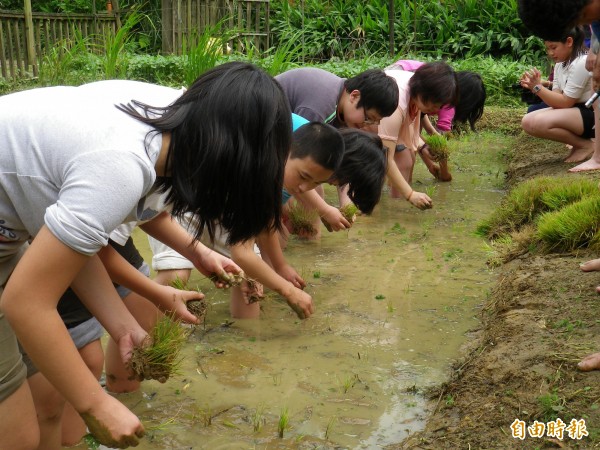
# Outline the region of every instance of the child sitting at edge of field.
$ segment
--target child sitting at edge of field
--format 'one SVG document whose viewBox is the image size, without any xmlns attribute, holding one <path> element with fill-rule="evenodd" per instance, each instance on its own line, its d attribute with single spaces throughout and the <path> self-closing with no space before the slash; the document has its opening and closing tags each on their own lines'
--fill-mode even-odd
<svg viewBox="0 0 600 450">
<path fill-rule="evenodd" d="M 551 90 L 543 86 L 540 71 L 535 68 L 522 74 L 520 83 L 524 88 L 529 89 L 549 106 L 526 114 L 521 121 L 524 132 L 536 137 L 560 142 L 572 147 L 564 162 L 580 162 L 588 158 L 593 152 L 594 148 L 591 139 L 594 135 L 594 111 L 584 106 L 591 95 L 591 77 L 586 67 L 586 51 L 583 28 L 579 26 L 571 29 L 560 41 L 544 41 L 548 55 L 554 62 L 554 80 Z"/>
</svg>

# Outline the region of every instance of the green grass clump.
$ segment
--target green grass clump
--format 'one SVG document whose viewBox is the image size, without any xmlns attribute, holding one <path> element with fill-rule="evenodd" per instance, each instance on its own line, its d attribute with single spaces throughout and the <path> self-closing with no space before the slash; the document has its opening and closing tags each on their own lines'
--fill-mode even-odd
<svg viewBox="0 0 600 450">
<path fill-rule="evenodd" d="M 350 203 L 346 205 L 339 208 L 340 213 L 341 212 L 345 219 L 352 223 L 356 220 L 356 216 L 358 212 L 359 211 L 357 206 L 353 203 Z"/>
<path fill-rule="evenodd" d="M 595 196 L 586 198 L 580 201 L 571 204 L 557 211 L 545 213 L 539 219 L 537 225 L 537 237 L 549 250 L 558 251 L 571 251 L 579 248 L 591 246 L 590 244 L 597 246 L 600 239 L 598 235 L 600 228 L 600 196 Z"/>
<path fill-rule="evenodd" d="M 447 161 L 449 156 L 449 149 L 448 140 L 445 135 L 437 134 L 432 134 L 434 135 L 429 135 L 423 138 L 425 142 L 429 147 L 429 151 L 431 156 L 434 161 L 438 162 L 443 161 Z"/>
<path fill-rule="evenodd" d="M 497 237 L 517 230 L 524 225 L 532 222 L 542 213 L 559 209 L 583 198 L 600 196 L 600 193 L 594 181 L 571 177 L 537 177 L 522 183 L 510 191 L 496 211 L 490 217 L 479 224 L 477 228 L 477 234 L 493 239 Z"/>
<path fill-rule="evenodd" d="M 188 333 L 186 329 L 182 327 L 179 321 L 166 316 L 158 321 L 151 333 L 152 344 L 145 347 L 138 347 L 134 348 L 130 364 L 130 366 L 140 379 L 154 379 L 164 383 L 168 378 L 177 373 L 182 361 L 179 355 L 183 345 L 186 341 Z"/>
</svg>

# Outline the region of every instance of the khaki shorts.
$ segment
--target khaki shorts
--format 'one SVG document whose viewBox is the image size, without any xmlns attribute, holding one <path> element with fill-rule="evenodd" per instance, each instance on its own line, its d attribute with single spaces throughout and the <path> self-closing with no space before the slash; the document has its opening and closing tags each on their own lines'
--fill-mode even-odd
<svg viewBox="0 0 600 450">
<path fill-rule="evenodd" d="M 17 338 L 4 315 L 0 310 L 0 403 L 8 398 L 19 388 L 26 379 L 26 374 L 27 370 L 18 347 Z M 9 276 L 27 247 L 25 244 L 19 253 L 8 260 L 0 263 L 0 298 L 3 292 L 4 287 Z"/>
</svg>

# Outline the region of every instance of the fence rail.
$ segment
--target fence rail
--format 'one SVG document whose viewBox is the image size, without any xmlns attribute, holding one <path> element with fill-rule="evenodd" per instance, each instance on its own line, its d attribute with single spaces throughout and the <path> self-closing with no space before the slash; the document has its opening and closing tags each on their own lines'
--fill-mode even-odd
<svg viewBox="0 0 600 450">
<path fill-rule="evenodd" d="M 70 14 L 32 13 L 33 43 L 28 42 L 27 38 L 25 14 L 7 11 L 0 11 L 0 75 L 6 79 L 13 79 L 36 76 L 43 58 L 52 47 L 60 42 L 81 38 L 88 39 L 92 42 L 96 42 L 107 33 L 115 34 L 119 18 L 117 14 L 112 13 L 100 13 L 92 15 L 82 14 Z M 34 51 L 34 58 L 30 57 L 27 49 L 30 44 Z"/>
</svg>

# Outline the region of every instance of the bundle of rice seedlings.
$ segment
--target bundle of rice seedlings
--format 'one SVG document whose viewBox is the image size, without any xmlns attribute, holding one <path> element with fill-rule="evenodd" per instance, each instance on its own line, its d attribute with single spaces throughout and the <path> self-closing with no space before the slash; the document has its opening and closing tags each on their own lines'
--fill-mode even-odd
<svg viewBox="0 0 600 450">
<path fill-rule="evenodd" d="M 135 347 L 129 364 L 132 369 L 140 379 L 154 379 L 164 383 L 168 378 L 177 373 L 182 361 L 179 355 L 182 347 L 186 341 L 187 335 L 187 331 L 181 325 L 180 321 L 165 316 L 156 324 L 150 335 L 152 341 L 151 345 L 143 347 Z"/>
<path fill-rule="evenodd" d="M 313 225 L 319 217 L 317 210 L 308 210 L 296 201 L 288 209 L 288 217 L 291 228 L 290 232 L 299 236 L 309 238 L 314 236 L 319 232 Z"/>
<path fill-rule="evenodd" d="M 429 147 L 429 152 L 433 160 L 437 162 L 443 161 L 447 161 L 449 156 L 449 150 L 448 139 L 444 135 L 438 134 L 432 134 L 434 135 L 429 135 L 423 138 L 425 142 Z"/>
<path fill-rule="evenodd" d="M 342 214 L 346 220 L 347 220 L 352 224 L 354 223 L 357 217 L 358 209 L 358 207 L 353 203 L 349 203 L 339 208 L 339 210 Z"/>
<path fill-rule="evenodd" d="M 540 216 L 537 225 L 537 236 L 548 250 L 557 251 L 572 251 L 584 247 L 588 247 L 592 242 L 596 243 L 596 236 L 600 228 L 600 196 L 595 196 L 580 200 L 565 207 L 557 211 L 546 213 Z"/>
<path fill-rule="evenodd" d="M 599 192 L 594 183 L 589 180 L 570 177 L 538 177 L 523 182 L 511 190 L 491 216 L 479 224 L 477 228 L 477 233 L 488 238 L 496 238 L 501 235 L 517 230 L 522 226 L 528 223 L 532 223 L 541 213 L 561 208 L 568 204 L 590 196 L 598 196 Z"/>
</svg>

